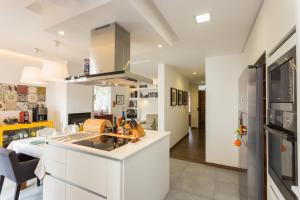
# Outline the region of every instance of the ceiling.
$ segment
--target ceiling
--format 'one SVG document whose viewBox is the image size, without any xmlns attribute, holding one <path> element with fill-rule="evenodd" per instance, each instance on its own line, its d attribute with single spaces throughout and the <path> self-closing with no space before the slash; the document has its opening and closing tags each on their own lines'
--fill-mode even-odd
<svg viewBox="0 0 300 200">
<path fill-rule="evenodd" d="M 0 48 L 38 57 L 45 59 L 60 59 L 67 60 L 71 65 L 80 66 L 85 58 L 89 57 L 89 41 L 91 29 L 113 22 L 117 22 L 131 33 L 131 57 L 133 63 L 131 67 L 133 71 L 153 78 L 157 77 L 157 63 L 165 63 L 171 65 L 191 80 L 199 84 L 205 82 L 204 71 L 204 65 L 205 57 L 236 53 L 242 52 L 261 4 L 263 0 L 190 0 L 186 1 L 178 0 L 58 0 L 1 0 L 0 5 L 0 24 L 2 28 L 0 34 Z M 200 24 L 195 23 L 193 17 L 208 11 L 212 14 L 212 22 Z M 55 47 L 54 39 L 62 43 L 59 47 Z M 58 34 L 59 29 L 65 32 L 64 37 Z M 158 48 L 157 44 L 162 44 L 163 48 Z M 37 47 L 39 51 L 33 51 Z M 198 72 L 194 76 L 192 72 Z"/>
</svg>

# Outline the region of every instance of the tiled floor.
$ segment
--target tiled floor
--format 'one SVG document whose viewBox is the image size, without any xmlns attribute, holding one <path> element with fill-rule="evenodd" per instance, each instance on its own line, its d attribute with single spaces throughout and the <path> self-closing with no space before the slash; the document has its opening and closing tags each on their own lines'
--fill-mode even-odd
<svg viewBox="0 0 300 200">
<path fill-rule="evenodd" d="M 200 164 L 179 160 L 175 159 L 171 159 L 170 180 L 170 192 L 165 200 L 239 200 L 239 176 L 241 175 L 239 172 L 217 168 Z"/>
<path fill-rule="evenodd" d="M 42 200 L 42 185 L 41 187 L 37 187 L 36 184 L 32 184 L 31 186 L 26 189 L 21 191 L 19 198 L 19 200 Z M 2 193 L 1 192 L 0 200 L 13 200 L 14 198 L 14 193 L 15 188 L 13 183 L 11 181 L 9 184 L 7 180 L 5 180 L 5 182 Z"/>
<path fill-rule="evenodd" d="M 194 128 L 190 129 L 189 134 L 180 141 L 171 149 L 170 154 L 171 158 L 179 159 L 188 161 L 192 162 L 203 163 L 205 162 L 205 133 L 204 129 L 201 129 Z"/>
<path fill-rule="evenodd" d="M 170 158 L 170 191 L 165 200 L 239 200 L 239 177 L 240 173 L 234 171 L 226 170 L 204 165 L 180 160 Z M 42 200 L 42 187 L 38 187 L 35 184 L 20 193 L 20 200 Z M 13 200 L 14 188 L 10 187 L 5 187 L 2 196 L 1 194 L 0 200 Z"/>
</svg>

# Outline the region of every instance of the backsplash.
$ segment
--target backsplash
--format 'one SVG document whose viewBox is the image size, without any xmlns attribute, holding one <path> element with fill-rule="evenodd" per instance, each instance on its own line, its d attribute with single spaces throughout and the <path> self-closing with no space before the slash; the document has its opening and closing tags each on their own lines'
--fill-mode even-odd
<svg viewBox="0 0 300 200">
<path fill-rule="evenodd" d="M 39 105 L 45 105 L 46 95 L 46 88 L 44 87 L 40 87 L 21 85 L 4 84 L 0 84 L 0 111 L 26 111 L 31 110 L 34 106 Z"/>
</svg>

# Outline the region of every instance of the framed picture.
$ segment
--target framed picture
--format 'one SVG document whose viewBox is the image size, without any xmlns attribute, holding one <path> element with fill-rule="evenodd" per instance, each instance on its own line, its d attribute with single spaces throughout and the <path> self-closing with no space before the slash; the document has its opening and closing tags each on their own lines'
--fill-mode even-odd
<svg viewBox="0 0 300 200">
<path fill-rule="evenodd" d="M 178 91 L 177 97 L 178 99 L 178 105 L 183 105 L 183 91 L 179 90 Z"/>
<path fill-rule="evenodd" d="M 183 105 L 188 105 L 188 93 L 189 92 L 185 91 L 183 93 Z"/>
<path fill-rule="evenodd" d="M 171 99 L 170 97 L 171 100 L 170 105 L 172 106 L 176 106 L 177 104 L 177 89 L 173 88 L 172 87 L 170 91 Z"/>
<path fill-rule="evenodd" d="M 124 105 L 124 97 L 125 99 L 124 95 L 116 95 L 116 104 L 119 105 Z"/>
</svg>

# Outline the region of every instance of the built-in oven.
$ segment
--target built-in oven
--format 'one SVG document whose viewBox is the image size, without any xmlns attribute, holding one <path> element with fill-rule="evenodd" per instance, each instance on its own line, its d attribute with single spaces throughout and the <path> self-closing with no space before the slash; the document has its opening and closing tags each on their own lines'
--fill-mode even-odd
<svg viewBox="0 0 300 200">
<path fill-rule="evenodd" d="M 291 189 L 291 185 L 298 185 L 297 182 L 297 111 L 296 76 L 296 47 L 293 47 L 271 65 L 268 68 L 269 97 L 268 114 L 268 125 L 264 127 L 268 133 L 268 166 L 269 174 L 278 188 L 287 200 L 296 198 Z"/>
<path fill-rule="evenodd" d="M 268 132 L 268 156 L 269 174 L 272 178 L 274 182 L 283 195 L 287 200 L 292 200 L 297 198 L 292 191 L 291 188 L 292 185 L 298 185 L 297 182 L 297 139 L 295 134 L 290 134 L 271 127 L 266 125 L 266 129 Z"/>
<path fill-rule="evenodd" d="M 297 116 L 296 111 L 297 111 L 296 92 L 296 47 L 294 47 L 277 60 L 268 68 L 269 74 L 269 123 L 292 132 L 296 133 L 296 120 Z"/>
</svg>

